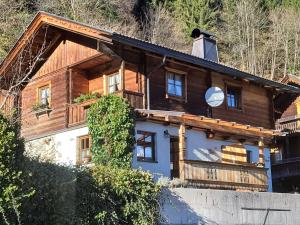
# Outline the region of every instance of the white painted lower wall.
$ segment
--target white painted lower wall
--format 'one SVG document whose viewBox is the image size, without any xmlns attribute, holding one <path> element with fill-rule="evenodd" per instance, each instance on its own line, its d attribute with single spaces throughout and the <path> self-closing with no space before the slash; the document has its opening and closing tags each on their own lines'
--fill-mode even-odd
<svg viewBox="0 0 300 225">
<path fill-rule="evenodd" d="M 44 161 L 52 161 L 61 164 L 72 165 L 76 165 L 77 150 L 78 148 L 77 143 L 78 137 L 83 136 L 88 134 L 88 127 L 83 127 L 62 132 L 37 139 L 31 140 L 32 141 L 27 141 L 25 147 L 26 151 L 25 152 L 28 156 L 37 157 Z"/>
<path fill-rule="evenodd" d="M 162 124 L 150 122 L 146 122 L 136 122 L 136 131 L 139 130 L 152 132 L 156 133 L 156 160 L 154 163 L 150 162 L 145 162 L 137 161 L 136 153 L 136 149 L 134 150 L 133 165 L 134 168 L 140 168 L 144 170 L 149 171 L 154 174 L 155 179 L 158 179 L 160 177 L 170 177 L 170 137 L 166 137 L 163 132 L 167 130 L 170 136 L 178 136 L 179 132 L 179 128 L 174 126 L 167 126 Z M 221 146 L 234 144 L 234 142 L 228 141 L 221 141 L 217 140 L 207 139 L 205 132 L 191 129 L 192 130 L 186 130 L 186 158 L 189 160 L 218 161 L 221 157 Z M 265 166 L 268 170 L 268 181 L 269 187 L 268 191 L 272 191 L 272 181 L 270 165 L 270 151 L 266 148 L 264 152 L 265 158 Z M 259 160 L 259 151 L 257 146 L 245 145 L 246 149 L 252 152 L 252 162 L 256 164 Z"/>
<path fill-rule="evenodd" d="M 61 164 L 74 165 L 76 164 L 77 150 L 78 149 L 77 142 L 78 138 L 88 134 L 88 128 L 85 127 L 65 131 L 45 137 L 29 141 L 26 144 L 26 154 L 32 156 L 39 157 L 43 160 L 47 160 L 54 161 Z M 142 162 L 137 160 L 136 148 L 134 149 L 132 166 L 135 168 L 140 168 L 153 174 L 156 181 L 161 177 L 166 177 L 170 178 L 170 136 L 178 136 L 179 128 L 174 126 L 166 126 L 162 124 L 142 121 L 137 121 L 135 129 L 138 130 L 147 131 L 155 133 L 155 142 L 156 158 L 155 162 Z M 221 145 L 230 145 L 234 142 L 226 141 L 222 141 L 207 139 L 206 135 L 203 131 L 191 130 L 186 130 L 186 158 L 190 160 L 218 161 L 221 157 Z M 269 149 L 265 149 L 265 156 L 266 168 L 268 168 L 269 184 L 269 191 L 272 191 L 272 183 L 270 165 L 270 154 Z M 246 149 L 252 152 L 252 162 L 258 162 L 258 146 L 245 145 Z M 164 135 L 164 133 L 167 129 L 169 136 Z"/>
</svg>

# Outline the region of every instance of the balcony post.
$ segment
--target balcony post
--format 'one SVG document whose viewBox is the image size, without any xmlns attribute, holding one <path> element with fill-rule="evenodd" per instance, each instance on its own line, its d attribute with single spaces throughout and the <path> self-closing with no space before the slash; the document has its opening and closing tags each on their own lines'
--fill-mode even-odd
<svg viewBox="0 0 300 225">
<path fill-rule="evenodd" d="M 258 142 L 259 154 L 259 163 L 258 163 L 260 167 L 264 167 L 265 163 L 264 156 L 264 142 L 263 138 L 260 138 Z"/>
<path fill-rule="evenodd" d="M 186 129 L 184 124 L 180 124 L 179 133 L 179 178 L 183 180 L 185 179 L 185 164 L 184 159 L 185 161 L 186 147 L 186 138 L 185 133 L 186 135 Z"/>
</svg>

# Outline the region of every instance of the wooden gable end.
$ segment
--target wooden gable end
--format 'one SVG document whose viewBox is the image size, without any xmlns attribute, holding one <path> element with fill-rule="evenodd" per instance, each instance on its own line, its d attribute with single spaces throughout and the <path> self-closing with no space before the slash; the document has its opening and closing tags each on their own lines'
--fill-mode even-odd
<svg viewBox="0 0 300 225">
<path fill-rule="evenodd" d="M 98 51 L 92 48 L 84 46 L 75 42 L 71 40 L 63 40 L 48 58 L 38 71 L 35 76 L 36 77 L 40 76 L 45 75 L 63 68 L 65 68 L 71 65 L 79 62 L 100 53 Z"/>
<path fill-rule="evenodd" d="M 29 138 L 44 134 L 51 133 L 66 128 L 66 123 L 65 119 L 66 115 L 66 108 L 69 101 L 69 75 L 70 71 L 67 69 L 72 65 L 78 63 L 86 59 L 99 54 L 97 50 L 87 47 L 70 40 L 62 40 L 51 53 L 48 58 L 33 76 L 28 84 L 23 88 L 21 96 L 22 108 L 21 112 L 22 118 L 22 135 L 27 138 Z M 38 102 L 38 89 L 48 84 L 50 88 L 51 108 L 48 112 L 37 113 L 33 108 Z M 79 82 L 73 84 L 73 88 L 77 90 L 80 96 L 80 88 L 87 86 L 86 90 L 81 91 L 84 92 L 88 92 L 88 83 L 86 85 L 79 79 L 75 80 Z M 80 73 L 76 74 L 74 71 L 74 76 L 80 76 Z"/>
</svg>

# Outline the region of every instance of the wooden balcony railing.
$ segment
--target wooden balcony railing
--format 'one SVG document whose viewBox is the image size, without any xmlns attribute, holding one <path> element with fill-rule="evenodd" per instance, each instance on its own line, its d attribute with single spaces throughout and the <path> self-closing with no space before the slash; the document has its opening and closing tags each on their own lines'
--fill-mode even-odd
<svg viewBox="0 0 300 225">
<path fill-rule="evenodd" d="M 95 99 L 80 103 L 67 105 L 67 121 L 68 127 L 79 125 L 86 122 L 87 116 L 87 111 L 91 104 L 95 103 L 97 101 Z"/>
<path fill-rule="evenodd" d="M 276 130 L 285 131 L 289 131 L 291 133 L 300 132 L 300 116 L 298 115 L 295 116 L 287 117 L 279 119 L 276 123 Z"/>
<path fill-rule="evenodd" d="M 268 185 L 268 179 L 266 169 L 249 164 L 250 165 L 227 164 L 223 163 L 191 160 L 184 160 L 184 179 L 188 181 L 192 184 L 198 186 L 206 188 L 213 188 L 224 189 L 239 190 L 262 191 L 267 191 Z"/>
<path fill-rule="evenodd" d="M 66 119 L 67 127 L 78 126 L 76 125 L 84 124 L 86 121 L 87 117 L 87 113 L 89 106 L 97 101 L 95 100 L 91 100 L 81 103 L 71 104 L 67 105 L 66 114 Z M 129 91 L 124 90 L 126 91 L 122 91 L 115 93 L 119 96 L 121 96 L 127 99 L 130 104 L 135 108 L 143 108 L 143 94 Z"/>
</svg>

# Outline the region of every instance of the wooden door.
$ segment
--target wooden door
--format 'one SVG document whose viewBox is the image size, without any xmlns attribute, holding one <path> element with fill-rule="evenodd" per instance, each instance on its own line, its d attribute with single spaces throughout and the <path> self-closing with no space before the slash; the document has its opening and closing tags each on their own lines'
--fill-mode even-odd
<svg viewBox="0 0 300 225">
<path fill-rule="evenodd" d="M 179 138 L 177 137 L 171 137 L 170 140 L 170 155 L 171 173 L 171 179 L 175 178 L 179 178 Z"/>
</svg>

